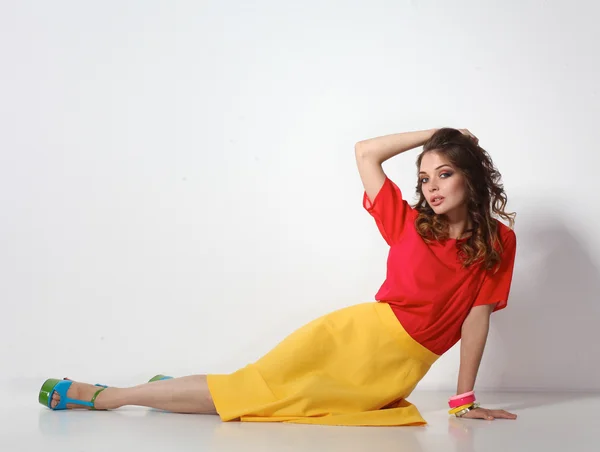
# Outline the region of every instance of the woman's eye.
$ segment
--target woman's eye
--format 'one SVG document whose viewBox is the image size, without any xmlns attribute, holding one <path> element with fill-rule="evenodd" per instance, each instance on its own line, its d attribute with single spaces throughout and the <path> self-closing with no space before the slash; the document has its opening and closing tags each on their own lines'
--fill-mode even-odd
<svg viewBox="0 0 600 452">
<path fill-rule="evenodd" d="M 444 173 L 440 174 L 440 177 L 446 176 L 449 177 L 453 174 L 448 172 L 446 173 Z"/>
<path fill-rule="evenodd" d="M 428 178 L 422 178 L 421 181 L 422 184 L 427 182 Z"/>
</svg>

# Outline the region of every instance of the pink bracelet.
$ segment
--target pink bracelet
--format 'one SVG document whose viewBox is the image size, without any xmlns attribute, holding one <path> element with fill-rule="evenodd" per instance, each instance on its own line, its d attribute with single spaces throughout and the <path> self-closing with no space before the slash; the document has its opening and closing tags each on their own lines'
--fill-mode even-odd
<svg viewBox="0 0 600 452">
<path fill-rule="evenodd" d="M 475 398 L 474 391 L 470 391 L 465 393 L 456 395 L 450 397 L 448 403 L 451 409 L 465 404 L 474 402 Z M 472 396 L 472 401 L 471 399 Z"/>
<path fill-rule="evenodd" d="M 449 398 L 450 401 L 454 400 L 459 399 L 473 395 L 474 395 L 474 391 L 470 391 L 465 393 L 453 396 Z"/>
<path fill-rule="evenodd" d="M 469 396 L 458 399 L 451 400 L 450 399 L 448 403 L 450 408 L 452 409 L 460 406 L 474 403 L 476 399 L 474 395 L 469 395 Z"/>
</svg>

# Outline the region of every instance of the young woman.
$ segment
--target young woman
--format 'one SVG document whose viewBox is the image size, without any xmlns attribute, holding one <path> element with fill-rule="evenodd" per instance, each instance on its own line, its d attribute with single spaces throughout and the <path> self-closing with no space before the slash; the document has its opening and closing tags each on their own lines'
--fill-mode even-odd
<svg viewBox="0 0 600 452">
<path fill-rule="evenodd" d="M 514 215 L 505 212 L 506 196 L 497 171 L 487 153 L 469 131 L 445 128 L 384 136 L 359 142 L 355 148 L 356 160 L 364 188 L 363 206 L 370 213 L 389 248 L 386 279 L 375 297 L 377 301 L 343 308 L 313 321 L 294 332 L 258 361 L 228 375 L 199 375 L 176 378 L 157 376 L 148 383 L 129 388 L 98 387 L 67 380 L 47 380 L 40 391 L 39 402 L 52 409 L 79 408 L 114 409 L 127 405 L 145 406 L 180 413 L 218 414 L 223 421 L 283 422 L 340 425 L 420 425 L 426 423 L 416 408 L 406 399 L 436 360 L 461 339 L 457 394 L 449 399 L 450 415 L 467 418 L 517 418 L 512 413 L 478 407 L 473 390 L 488 333 L 491 313 L 506 307 L 512 277 L 517 240 L 513 231 Z M 419 201 L 413 207 L 408 204 L 400 190 L 383 172 L 382 163 L 395 155 L 420 146 L 424 148 L 417 160 Z M 506 226 L 493 216 L 508 220 L 510 227 Z"/>
</svg>

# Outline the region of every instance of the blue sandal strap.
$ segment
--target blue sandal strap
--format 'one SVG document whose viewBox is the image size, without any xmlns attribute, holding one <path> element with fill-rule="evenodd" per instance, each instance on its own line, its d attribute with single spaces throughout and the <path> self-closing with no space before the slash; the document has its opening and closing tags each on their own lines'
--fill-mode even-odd
<svg viewBox="0 0 600 452">
<path fill-rule="evenodd" d="M 75 399 L 66 398 L 64 399 L 61 396 L 61 400 L 59 404 L 55 409 L 66 409 L 66 405 L 69 404 L 74 404 L 86 406 L 92 408 L 93 408 L 93 404 L 91 402 Z M 63 405 L 63 400 L 64 400 L 64 404 Z"/>
<path fill-rule="evenodd" d="M 66 394 L 67 394 L 68 390 L 73 382 L 69 380 L 63 380 L 54 387 L 52 392 L 57 392 L 60 396 L 61 399 L 59 403 L 53 410 L 62 410 L 66 409 L 67 404 L 73 404 L 85 406 L 91 408 L 92 410 L 96 410 L 95 406 L 95 401 L 97 397 L 100 393 L 106 389 L 106 387 L 102 387 L 95 393 L 90 402 L 81 400 L 68 398 Z M 51 398 L 51 396 L 48 402 L 49 408 Z M 104 386 L 102 385 L 96 385 L 99 386 Z"/>
<path fill-rule="evenodd" d="M 81 405 L 89 407 L 93 410 L 97 410 L 95 407 L 95 401 L 97 397 L 100 393 L 106 389 L 107 388 L 101 388 L 94 394 L 92 398 L 89 402 L 81 400 L 75 399 L 66 398 L 65 405 L 68 403 Z M 61 405 L 62 403 L 62 397 L 61 399 Z"/>
</svg>

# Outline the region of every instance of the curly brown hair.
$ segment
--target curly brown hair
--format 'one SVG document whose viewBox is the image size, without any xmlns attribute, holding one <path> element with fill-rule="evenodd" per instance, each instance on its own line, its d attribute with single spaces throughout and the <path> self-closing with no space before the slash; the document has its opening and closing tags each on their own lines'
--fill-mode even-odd
<svg viewBox="0 0 600 452">
<path fill-rule="evenodd" d="M 423 151 L 417 159 L 417 171 L 419 171 L 422 159 L 426 153 L 435 151 L 445 156 L 454 167 L 464 175 L 467 192 L 467 207 L 473 226 L 472 235 L 466 240 L 456 241 L 463 267 L 479 263 L 489 270 L 499 265 L 503 248 L 498 231 L 498 222 L 492 217 L 492 213 L 508 221 L 512 230 L 516 213 L 508 213 L 504 210 L 508 200 L 501 181 L 501 175 L 495 167 L 489 154 L 471 137 L 456 129 L 442 127 L 423 146 Z M 418 176 L 417 192 L 419 199 L 414 207 L 418 212 L 415 224 L 417 231 L 426 242 L 447 240 L 449 236 L 448 220 L 444 215 L 437 215 L 429 205 L 423 193 L 421 180 Z"/>
</svg>

